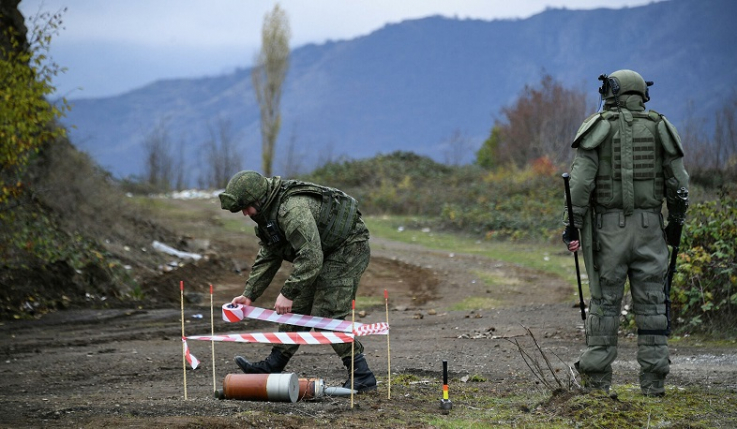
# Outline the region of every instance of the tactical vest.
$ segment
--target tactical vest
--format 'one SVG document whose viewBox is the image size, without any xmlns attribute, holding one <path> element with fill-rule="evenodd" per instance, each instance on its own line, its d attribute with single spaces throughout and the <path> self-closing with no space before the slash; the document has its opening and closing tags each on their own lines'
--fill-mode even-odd
<svg viewBox="0 0 737 429">
<path fill-rule="evenodd" d="M 320 213 L 316 221 L 320 236 L 323 250 L 334 249 L 346 239 L 351 231 L 360 213 L 357 207 L 357 200 L 345 193 L 337 189 L 300 181 L 286 180 L 282 182 L 278 196 L 265 215 L 266 223 L 255 226 L 256 234 L 264 244 L 269 246 L 281 243 L 286 243 L 282 229 L 278 226 L 278 211 L 283 201 L 292 196 L 300 194 L 316 196 L 321 199 Z"/>
<path fill-rule="evenodd" d="M 658 123 L 661 119 L 660 115 L 654 111 L 646 112 L 630 111 L 622 108 L 620 112 L 608 111 L 602 113 L 602 119 L 608 121 L 611 126 L 608 135 L 597 148 L 599 163 L 595 189 L 595 205 L 605 209 L 622 209 L 628 216 L 635 209 L 660 209 L 664 194 L 663 149 L 658 133 Z"/>
</svg>

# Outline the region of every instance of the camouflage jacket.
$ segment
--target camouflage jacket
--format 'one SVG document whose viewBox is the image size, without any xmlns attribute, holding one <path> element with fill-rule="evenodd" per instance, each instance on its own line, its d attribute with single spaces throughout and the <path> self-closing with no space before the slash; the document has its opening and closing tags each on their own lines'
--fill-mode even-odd
<svg viewBox="0 0 737 429">
<path fill-rule="evenodd" d="M 279 188 L 279 193 L 270 206 L 264 208 L 262 214 L 254 219 L 257 223 L 256 232 L 261 241 L 261 247 L 258 253 L 243 294 L 253 300 L 262 295 L 285 260 L 293 264 L 293 268 L 281 291 L 282 295 L 289 299 L 293 299 L 300 294 L 301 289 L 312 284 L 322 269 L 324 255 L 334 251 L 343 246 L 369 239 L 369 232 L 361 218 L 354 199 L 341 191 L 308 183 L 292 181 L 283 181 Z"/>
</svg>

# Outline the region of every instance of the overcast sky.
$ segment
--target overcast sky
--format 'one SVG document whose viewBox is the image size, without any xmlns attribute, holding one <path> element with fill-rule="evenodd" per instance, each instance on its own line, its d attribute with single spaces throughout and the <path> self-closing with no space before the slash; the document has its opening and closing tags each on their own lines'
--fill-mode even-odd
<svg viewBox="0 0 737 429">
<path fill-rule="evenodd" d="M 119 94 L 161 79 L 208 76 L 226 73 L 251 64 L 260 43 L 260 31 L 264 16 L 278 2 L 271 0 L 22 0 L 19 7 L 27 19 L 40 11 L 56 12 L 64 8 L 63 29 L 52 41 L 51 54 L 56 63 L 69 70 L 55 80 L 57 92 L 70 98 L 100 97 Z M 389 23 L 435 15 L 486 20 L 527 18 L 550 7 L 576 9 L 632 7 L 647 4 L 654 0 L 280 0 L 279 4 L 286 10 L 292 30 L 291 47 L 295 48 L 308 43 L 322 43 L 329 40 L 344 40 L 367 34 Z"/>
</svg>

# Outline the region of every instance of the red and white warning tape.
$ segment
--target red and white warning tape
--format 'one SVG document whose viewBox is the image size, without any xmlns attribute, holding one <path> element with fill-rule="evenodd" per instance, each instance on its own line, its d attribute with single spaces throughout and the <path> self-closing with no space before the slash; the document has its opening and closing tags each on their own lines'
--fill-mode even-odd
<svg viewBox="0 0 737 429">
<path fill-rule="evenodd" d="M 389 331 L 389 325 L 383 321 L 379 323 L 369 324 L 362 324 L 356 327 L 354 331 L 353 331 L 356 336 L 379 335 L 388 335 Z"/>
<path fill-rule="evenodd" d="M 275 311 L 257 307 L 239 305 L 225 304 L 222 308 L 223 320 L 227 322 L 237 322 L 247 318 L 304 327 L 308 327 L 325 330 L 350 333 L 353 330 L 357 336 L 368 335 L 384 335 L 388 334 L 389 327 L 387 323 L 366 324 L 360 323 L 353 323 L 350 321 L 290 313 L 279 315 Z"/>
<path fill-rule="evenodd" d="M 247 318 L 297 326 L 314 328 L 333 332 L 284 332 L 254 333 L 183 337 L 186 358 L 194 370 L 200 362 L 190 353 L 186 343 L 186 339 L 197 340 L 236 342 L 282 344 L 328 344 L 349 343 L 354 341 L 354 336 L 381 335 L 388 335 L 389 325 L 383 322 L 371 324 L 355 323 L 349 321 L 289 313 L 281 315 L 272 310 L 249 306 L 226 304 L 222 306 L 223 320 L 227 322 L 237 322 Z"/>
<path fill-rule="evenodd" d="M 182 337 L 184 351 L 185 357 L 187 361 L 193 369 L 197 368 L 200 362 L 195 356 L 190 353 L 185 337 Z"/>
<path fill-rule="evenodd" d="M 235 342 L 258 343 L 285 344 L 330 344 L 349 343 L 353 341 L 353 335 L 339 332 L 269 332 L 267 333 L 256 333 L 230 334 L 210 336 L 189 336 L 188 339 L 197 340 Z"/>
</svg>

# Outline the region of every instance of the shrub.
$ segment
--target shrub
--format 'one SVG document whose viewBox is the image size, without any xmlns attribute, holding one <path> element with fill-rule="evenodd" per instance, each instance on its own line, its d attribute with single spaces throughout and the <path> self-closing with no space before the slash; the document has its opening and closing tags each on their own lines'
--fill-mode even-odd
<svg viewBox="0 0 737 429">
<path fill-rule="evenodd" d="M 696 204 L 689 209 L 687 221 L 678 258 L 677 272 L 674 276 L 672 292 L 673 314 L 679 316 L 674 322 L 679 330 L 685 332 L 692 331 L 732 333 L 736 330 L 735 319 L 737 315 L 737 222 L 737 199 L 723 194 L 719 200 Z"/>
<path fill-rule="evenodd" d="M 358 199 L 363 214 L 419 215 L 433 220 L 436 228 L 471 233 L 481 238 L 528 239 L 548 239 L 559 236 L 563 211 L 562 180 L 555 180 L 555 168 L 547 158 L 542 158 L 529 168 L 521 169 L 514 166 L 502 167 L 490 171 L 477 166 L 448 166 L 434 162 L 429 158 L 406 152 L 396 152 L 368 159 L 327 164 L 304 179 L 340 188 Z"/>
</svg>

